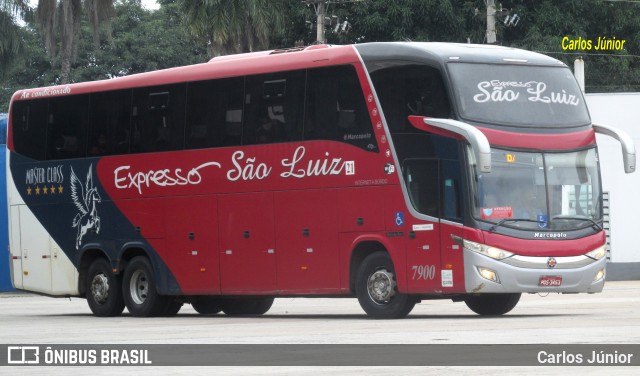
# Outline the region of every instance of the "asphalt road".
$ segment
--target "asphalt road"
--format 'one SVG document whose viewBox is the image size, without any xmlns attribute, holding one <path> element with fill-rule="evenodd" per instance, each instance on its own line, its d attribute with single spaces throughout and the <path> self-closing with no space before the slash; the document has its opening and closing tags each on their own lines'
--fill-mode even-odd
<svg viewBox="0 0 640 376">
<path fill-rule="evenodd" d="M 378 344 L 474 344 L 481 351 L 483 345 L 508 344 L 555 344 L 562 345 L 581 344 L 640 344 L 640 281 L 607 282 L 603 293 L 591 295 L 524 295 L 516 308 L 505 316 L 488 318 L 475 315 L 464 304 L 447 301 L 422 301 L 406 319 L 381 321 L 367 318 L 355 299 L 322 299 L 288 298 L 277 299 L 269 313 L 260 317 L 228 317 L 222 314 L 207 316 L 198 314 L 186 304 L 175 318 L 135 318 L 127 314 L 114 318 L 99 318 L 92 316 L 84 299 L 57 299 L 18 293 L 0 294 L 0 343 L 24 345 L 97 344 L 176 344 L 175 351 L 180 352 L 180 344 Z M 153 375 L 214 373 L 219 374 L 394 374 L 468 374 L 471 368 L 474 374 L 496 374 L 496 369 L 485 367 L 440 366 L 436 367 L 386 367 L 364 368 L 360 365 L 352 367 L 217 367 L 213 368 L 169 367 L 0 367 L 0 374 L 103 374 L 128 373 Z M 602 374 L 637 374 L 639 367 L 514 367 L 499 368 L 502 374 Z M 402 351 L 396 347 L 384 356 L 393 357 L 393 351 Z"/>
</svg>

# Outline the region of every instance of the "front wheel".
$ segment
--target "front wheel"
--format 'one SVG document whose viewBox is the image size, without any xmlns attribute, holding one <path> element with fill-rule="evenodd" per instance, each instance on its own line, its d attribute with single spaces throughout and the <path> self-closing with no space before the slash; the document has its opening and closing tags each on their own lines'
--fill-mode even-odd
<svg viewBox="0 0 640 376">
<path fill-rule="evenodd" d="M 121 278 L 113 273 L 107 260 L 103 259 L 97 259 L 91 265 L 88 271 L 85 288 L 87 301 L 90 308 L 94 315 L 101 317 L 111 317 L 120 315 L 124 309 L 125 305 L 121 291 Z"/>
<path fill-rule="evenodd" d="M 141 256 L 133 258 L 125 270 L 123 281 L 123 295 L 126 307 L 133 316 L 140 317 L 147 317 L 168 315 L 172 314 L 176 307 L 170 307 L 169 297 L 160 295 L 157 291 L 155 278 L 151 264 L 148 258 Z"/>
<path fill-rule="evenodd" d="M 414 307 L 417 301 L 416 299 L 408 295 L 397 292 L 396 276 L 392 261 L 388 254 L 384 252 L 376 252 L 366 257 L 360 266 L 356 276 L 356 294 L 359 302 L 364 311 L 371 317 L 379 319 L 391 319 L 406 317 Z"/>
<path fill-rule="evenodd" d="M 503 294 L 490 294 L 470 295 L 464 298 L 465 304 L 474 312 L 480 315 L 494 316 L 506 314 L 513 309 L 517 304 L 521 296 L 521 293 L 505 293 Z"/>
</svg>

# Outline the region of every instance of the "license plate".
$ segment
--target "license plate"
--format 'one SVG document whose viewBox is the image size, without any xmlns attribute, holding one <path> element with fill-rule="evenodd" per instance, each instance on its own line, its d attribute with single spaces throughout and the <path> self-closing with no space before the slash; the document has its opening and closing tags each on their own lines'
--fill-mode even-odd
<svg viewBox="0 0 640 376">
<path fill-rule="evenodd" d="M 547 287 L 560 286 L 561 286 L 562 282 L 562 277 L 560 276 L 541 276 L 539 280 L 539 286 Z"/>
</svg>

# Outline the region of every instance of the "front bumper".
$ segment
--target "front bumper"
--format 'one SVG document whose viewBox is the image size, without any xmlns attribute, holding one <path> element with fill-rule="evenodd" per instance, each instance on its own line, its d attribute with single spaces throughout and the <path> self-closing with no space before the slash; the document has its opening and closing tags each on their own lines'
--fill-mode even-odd
<svg viewBox="0 0 640 376">
<path fill-rule="evenodd" d="M 603 270 L 606 265 L 606 258 L 587 263 L 569 263 L 564 266 L 559 261 L 557 266 L 553 268 L 546 267 L 546 263 L 549 257 L 529 257 L 529 265 L 525 262 L 520 262 L 517 266 L 511 265 L 503 260 L 496 260 L 464 248 L 465 282 L 466 293 L 536 293 L 540 292 L 577 293 L 594 293 L 601 292 L 604 286 L 605 278 L 594 280 L 599 271 Z M 477 267 L 492 269 L 498 275 L 499 283 L 483 278 Z M 563 280 L 560 286 L 539 286 L 541 277 L 559 277 Z"/>
</svg>

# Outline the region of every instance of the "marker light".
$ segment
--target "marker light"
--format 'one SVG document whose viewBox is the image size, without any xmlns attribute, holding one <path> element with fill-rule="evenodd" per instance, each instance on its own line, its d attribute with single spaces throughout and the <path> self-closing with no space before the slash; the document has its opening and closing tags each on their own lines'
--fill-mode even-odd
<svg viewBox="0 0 640 376">
<path fill-rule="evenodd" d="M 497 274 L 494 270 L 487 268 L 481 267 L 477 267 L 478 271 L 483 278 L 496 283 L 500 283 L 500 281 Z"/>
<path fill-rule="evenodd" d="M 592 251 L 587 253 L 586 256 L 596 260 L 600 260 L 602 258 L 606 255 L 606 247 L 607 246 L 603 245 L 599 247 Z"/>
<path fill-rule="evenodd" d="M 513 256 L 513 253 L 494 247 L 470 241 L 465 239 L 461 239 L 463 247 L 474 252 L 484 255 L 497 260 L 501 260 Z"/>
<path fill-rule="evenodd" d="M 594 279 L 594 283 L 595 282 L 599 281 L 604 278 L 606 273 L 604 268 L 598 271 Z"/>
</svg>

